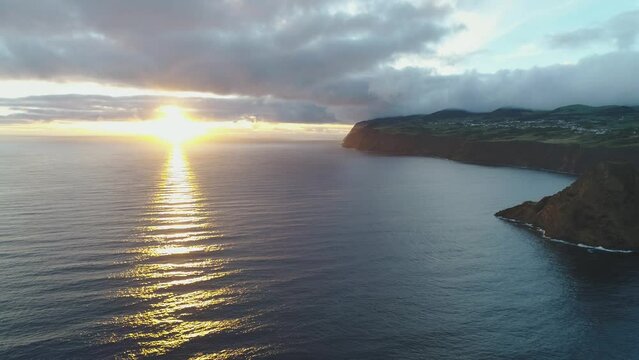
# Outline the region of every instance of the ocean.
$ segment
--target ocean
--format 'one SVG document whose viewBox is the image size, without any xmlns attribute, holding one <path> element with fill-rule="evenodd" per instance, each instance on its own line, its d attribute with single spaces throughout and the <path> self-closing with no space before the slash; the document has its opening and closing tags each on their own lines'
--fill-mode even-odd
<svg viewBox="0 0 639 360">
<path fill-rule="evenodd" d="M 0 138 L 0 359 L 92 359 L 133 358 L 224 359 L 559 359 L 626 359 L 639 356 L 639 345 L 635 335 L 639 321 L 639 258 L 634 254 L 604 253 L 548 241 L 528 230 L 497 219 L 492 215 L 501 209 L 557 192 L 575 179 L 571 176 L 530 170 L 463 164 L 435 158 L 378 156 L 340 148 L 339 142 L 215 143 L 176 146 L 110 139 Z"/>
</svg>

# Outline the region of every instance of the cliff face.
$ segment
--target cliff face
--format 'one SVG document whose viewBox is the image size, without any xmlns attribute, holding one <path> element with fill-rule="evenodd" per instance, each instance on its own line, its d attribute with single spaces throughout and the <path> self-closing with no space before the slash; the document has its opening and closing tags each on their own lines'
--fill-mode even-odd
<svg viewBox="0 0 639 360">
<path fill-rule="evenodd" d="M 523 167 L 556 171 L 579 175 L 599 162 L 611 160 L 629 162 L 639 166 L 639 151 L 635 149 L 594 147 L 590 148 L 574 144 L 556 144 L 528 141 L 486 141 L 470 140 L 460 136 L 437 136 L 424 133 L 416 135 L 396 134 L 378 130 L 365 121 L 355 125 L 344 140 L 342 147 L 394 155 L 419 155 L 440 157 L 463 162 L 490 165 L 498 165 Z"/>
<path fill-rule="evenodd" d="M 495 216 L 513 221 L 530 225 L 544 230 L 546 236 L 578 244 L 620 250 L 639 250 L 639 172 L 635 166 L 627 163 L 605 162 L 597 165 L 564 190 L 552 196 L 546 197 L 537 202 L 530 201 L 499 212 Z"/>
</svg>

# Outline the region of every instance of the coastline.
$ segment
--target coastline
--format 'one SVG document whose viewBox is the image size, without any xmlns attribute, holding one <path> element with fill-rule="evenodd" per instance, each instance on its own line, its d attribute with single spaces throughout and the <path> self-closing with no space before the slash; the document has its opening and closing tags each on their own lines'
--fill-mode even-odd
<svg viewBox="0 0 639 360">
<path fill-rule="evenodd" d="M 443 158 L 470 164 L 513 167 L 554 172 L 571 175 L 578 175 L 583 173 L 598 162 L 610 160 L 629 162 L 639 166 L 639 148 L 618 148 L 588 147 L 575 144 L 563 144 L 528 141 L 494 141 L 472 140 L 457 136 L 443 136 L 428 134 L 413 135 L 388 133 L 371 128 L 367 122 L 356 124 L 342 142 L 342 147 L 349 148 L 376 154 L 400 156 L 423 156 Z"/>
<path fill-rule="evenodd" d="M 601 246 L 592 246 L 580 243 L 571 242 L 571 241 L 553 238 L 546 235 L 546 231 L 542 228 L 529 223 L 505 217 L 499 216 L 494 216 L 500 220 L 506 221 L 528 229 L 540 234 L 543 239 L 561 244 L 568 245 L 585 249 L 591 251 L 597 251 L 611 253 L 616 253 L 627 254 L 638 253 L 638 250 L 622 249 L 614 249 L 608 248 Z"/>
<path fill-rule="evenodd" d="M 579 174 L 558 170 L 525 166 L 496 163 L 480 163 L 472 162 L 456 159 L 447 158 L 442 156 L 432 155 L 410 154 L 395 154 L 371 150 L 361 150 L 354 148 L 341 146 L 344 148 L 350 150 L 357 151 L 376 156 L 401 157 L 422 157 L 431 158 L 450 161 L 462 164 L 489 167 L 495 167 L 499 168 L 503 167 L 524 170 L 537 171 L 549 173 L 574 177 L 577 177 Z"/>
<path fill-rule="evenodd" d="M 630 168 L 639 166 L 639 147 L 622 147 L 612 148 L 600 146 L 585 146 L 577 144 L 561 144 L 540 142 L 498 141 L 467 139 L 459 136 L 440 136 L 424 133 L 414 135 L 393 133 L 372 128 L 369 121 L 355 125 L 342 143 L 342 147 L 357 150 L 376 155 L 393 156 L 419 156 L 440 158 L 458 162 L 483 166 L 508 167 L 550 172 L 571 176 L 580 176 L 570 188 L 584 183 L 583 178 L 594 177 L 604 179 L 595 181 L 596 186 L 583 189 L 593 196 L 585 203 L 593 205 L 606 203 L 607 194 L 615 185 L 606 179 L 610 176 L 616 177 L 626 173 L 617 171 L 610 172 L 610 167 L 614 168 L 621 164 Z M 560 238 L 549 237 L 547 230 L 538 226 L 527 222 L 525 218 L 515 219 L 501 216 L 505 209 L 495 215 L 500 219 L 530 228 L 538 233 L 545 239 L 594 251 L 617 253 L 630 253 L 639 252 L 639 248 L 630 241 L 614 244 L 618 241 L 608 241 L 607 230 L 616 231 L 606 223 L 601 223 L 599 227 L 588 230 L 590 235 L 585 236 L 572 219 L 572 215 L 560 213 L 570 230 L 558 231 L 551 226 L 551 232 Z M 607 219 L 609 215 L 603 215 L 596 212 L 586 214 L 597 219 Z M 621 219 L 627 217 L 612 208 L 612 212 Z M 573 236 L 572 240 L 563 240 L 561 234 Z M 552 196 L 555 198 L 566 191 L 566 189 Z M 562 201 L 573 201 L 570 199 L 561 197 Z M 592 172 L 598 168 L 599 174 Z"/>
</svg>

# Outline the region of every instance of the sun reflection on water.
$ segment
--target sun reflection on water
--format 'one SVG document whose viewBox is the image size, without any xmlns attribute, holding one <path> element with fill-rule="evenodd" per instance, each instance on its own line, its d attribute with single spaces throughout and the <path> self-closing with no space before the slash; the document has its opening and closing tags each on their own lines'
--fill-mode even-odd
<svg viewBox="0 0 639 360">
<path fill-rule="evenodd" d="M 131 269 L 119 275 L 131 284 L 116 295 L 130 300 L 135 310 L 128 314 L 115 318 L 114 323 L 124 332 L 109 341 L 127 344 L 127 349 L 120 357 L 135 358 L 167 354 L 198 338 L 214 334 L 247 328 L 249 321 L 245 318 L 226 318 L 215 311 L 237 302 L 243 291 L 237 287 L 224 286 L 220 280 L 239 271 L 229 269 L 228 262 L 220 254 L 224 248 L 219 241 L 222 236 L 217 230 L 208 213 L 202 205 L 202 197 L 196 185 L 188 162 L 180 146 L 175 144 L 168 158 L 160 181 L 135 240 L 140 242 L 140 246 L 134 249 Z M 200 312 L 206 316 L 195 316 Z"/>
</svg>

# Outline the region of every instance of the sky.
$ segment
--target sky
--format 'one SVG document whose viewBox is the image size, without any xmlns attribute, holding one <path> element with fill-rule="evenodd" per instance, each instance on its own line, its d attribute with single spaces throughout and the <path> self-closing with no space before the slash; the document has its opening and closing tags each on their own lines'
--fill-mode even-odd
<svg viewBox="0 0 639 360">
<path fill-rule="evenodd" d="M 63 123 L 67 132 L 77 124 L 101 124 L 104 131 L 112 123 L 152 120 L 163 105 L 181 106 L 193 119 L 231 124 L 233 128 L 256 127 L 340 134 L 357 121 L 378 117 L 432 112 L 447 108 L 461 108 L 472 111 L 487 111 L 506 106 L 545 109 L 576 103 L 591 105 L 639 105 L 639 0 L 511 0 L 325 0 L 135 0 L 0 0 L 0 133 L 47 132 Z"/>
</svg>

